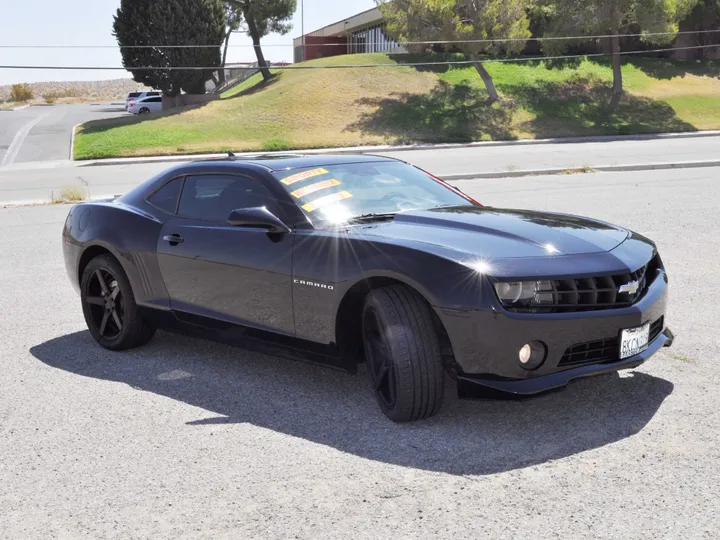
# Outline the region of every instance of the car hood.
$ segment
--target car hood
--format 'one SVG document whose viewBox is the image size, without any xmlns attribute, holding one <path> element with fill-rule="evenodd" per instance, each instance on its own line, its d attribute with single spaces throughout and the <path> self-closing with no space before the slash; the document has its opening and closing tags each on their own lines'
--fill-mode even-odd
<svg viewBox="0 0 720 540">
<path fill-rule="evenodd" d="M 473 256 L 493 258 L 518 258 L 597 253 L 611 251 L 628 238 L 629 231 L 603 222 L 570 215 L 539 212 L 524 210 L 511 210 L 486 207 L 465 206 L 399 213 L 391 221 L 354 228 L 356 233 L 371 237 L 377 237 L 408 246 L 415 243 L 432 244 Z"/>
</svg>

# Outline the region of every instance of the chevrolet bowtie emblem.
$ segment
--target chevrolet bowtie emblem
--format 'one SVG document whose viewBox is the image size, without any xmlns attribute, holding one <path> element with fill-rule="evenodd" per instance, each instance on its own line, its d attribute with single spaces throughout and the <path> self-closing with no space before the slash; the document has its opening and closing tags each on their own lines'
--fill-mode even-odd
<svg viewBox="0 0 720 540">
<path fill-rule="evenodd" d="M 639 281 L 633 281 L 619 287 L 618 291 L 620 295 L 625 293 L 633 295 L 637 293 L 639 289 Z"/>
</svg>

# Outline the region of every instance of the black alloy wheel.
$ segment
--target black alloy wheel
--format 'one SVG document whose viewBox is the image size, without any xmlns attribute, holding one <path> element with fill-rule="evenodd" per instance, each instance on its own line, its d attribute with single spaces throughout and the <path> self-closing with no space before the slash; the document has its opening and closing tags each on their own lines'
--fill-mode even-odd
<svg viewBox="0 0 720 540">
<path fill-rule="evenodd" d="M 366 360 L 372 383 L 375 391 L 384 408 L 393 409 L 397 401 L 396 368 L 391 356 L 390 348 L 382 332 L 377 313 L 372 307 L 365 310 L 363 323 L 366 348 Z"/>
<path fill-rule="evenodd" d="M 144 345 L 154 336 L 155 328 L 145 321 L 138 309 L 131 286 L 120 264 L 111 255 L 101 255 L 92 260 L 84 270 L 81 282 L 81 296 L 83 311 L 88 328 L 96 341 L 102 346 L 111 350 L 122 350 Z"/>
<path fill-rule="evenodd" d="M 439 340 L 433 321 L 431 309 L 425 299 L 412 289 L 400 284 L 372 290 L 366 298 L 362 316 L 362 330 L 365 358 L 375 396 L 380 407 L 386 416 L 397 423 L 426 418 L 435 415 L 442 405 L 444 389 L 444 367 Z"/>
<path fill-rule="evenodd" d="M 89 306 L 92 322 L 97 330 L 98 335 L 106 339 L 116 339 L 122 331 L 125 317 L 124 300 L 118 281 L 107 269 L 97 268 L 89 279 L 87 294 L 85 301 Z"/>
<path fill-rule="evenodd" d="M 139 110 L 139 114 L 143 115 L 145 114 L 149 114 L 150 112 L 150 110 L 146 107 L 144 107 Z"/>
</svg>

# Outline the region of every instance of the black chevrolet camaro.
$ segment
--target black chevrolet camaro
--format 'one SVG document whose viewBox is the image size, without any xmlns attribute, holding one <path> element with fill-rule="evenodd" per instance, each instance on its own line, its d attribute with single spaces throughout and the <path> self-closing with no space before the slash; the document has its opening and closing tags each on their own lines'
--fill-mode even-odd
<svg viewBox="0 0 720 540">
<path fill-rule="evenodd" d="M 492 395 L 530 395 L 565 386 L 572 379 L 636 367 L 674 339 L 666 326 L 667 276 L 655 245 L 645 237 L 608 223 L 570 215 L 485 207 L 452 186 L 407 163 L 377 156 L 285 156 L 233 158 L 178 165 L 116 199 L 76 204 L 70 211 L 62 234 L 68 276 L 81 294 L 83 312 L 91 334 L 105 349 L 120 350 L 144 345 L 159 327 L 331 365 L 353 372 L 365 362 L 379 406 L 392 421 L 407 421 L 432 416 L 442 407 L 445 375 L 455 380 L 461 397 Z"/>
</svg>

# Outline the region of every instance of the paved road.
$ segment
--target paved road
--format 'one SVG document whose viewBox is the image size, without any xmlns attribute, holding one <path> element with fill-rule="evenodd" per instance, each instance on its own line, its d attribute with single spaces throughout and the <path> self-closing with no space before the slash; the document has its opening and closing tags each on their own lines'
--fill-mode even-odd
<svg viewBox="0 0 720 540">
<path fill-rule="evenodd" d="M 716 249 L 720 228 L 720 170 L 687 170 L 642 174 L 604 174 L 463 182 L 469 194 L 488 204 L 589 214 L 634 228 L 657 240 L 671 276 L 672 295 L 668 320 L 679 339 L 635 372 L 580 381 L 563 391 L 525 402 L 460 402 L 450 389 L 442 414 L 428 421 L 402 426 L 387 422 L 373 401 L 364 378 L 162 333 L 141 350 L 112 354 L 95 345 L 85 329 L 78 299 L 68 283 L 60 251 L 59 232 L 68 207 L 0 208 L 0 329 L 0 538 L 171 538 L 288 538 L 311 539 L 444 538 L 715 539 L 720 528 L 720 444 L 720 345 L 716 328 L 720 317 L 720 251 Z"/>
<path fill-rule="evenodd" d="M 720 136 L 672 139 L 660 138 L 584 143 L 564 143 L 477 147 L 437 150 L 418 150 L 386 154 L 416 163 L 432 171 L 445 174 L 461 174 L 481 172 L 503 172 L 533 169 L 580 168 L 586 166 L 623 165 L 720 159 Z"/>
<path fill-rule="evenodd" d="M 16 111 L 0 111 L 0 164 L 6 167 L 18 163 L 68 160 L 70 156 L 70 145 L 72 130 L 75 125 L 87 121 L 126 115 L 122 106 L 114 106 L 108 103 L 100 104 L 91 104 L 35 106 Z"/>
<path fill-rule="evenodd" d="M 700 137 L 685 139 L 654 139 L 650 140 L 594 143 L 570 143 L 518 146 L 493 146 L 452 149 L 431 149 L 401 152 L 390 152 L 385 154 L 410 161 L 440 176 L 457 174 L 493 172 L 498 173 L 523 169 L 576 168 L 586 164 L 594 166 L 626 164 L 695 161 L 720 159 L 720 137 Z M 0 168 L 0 202 L 49 200 L 52 192 L 57 192 L 67 185 L 83 186 L 86 181 L 92 196 L 120 194 L 173 164 L 167 163 L 151 163 L 93 166 L 76 166 L 66 162 L 20 163 L 10 167 Z M 640 178 L 645 173 L 636 173 Z"/>
</svg>

